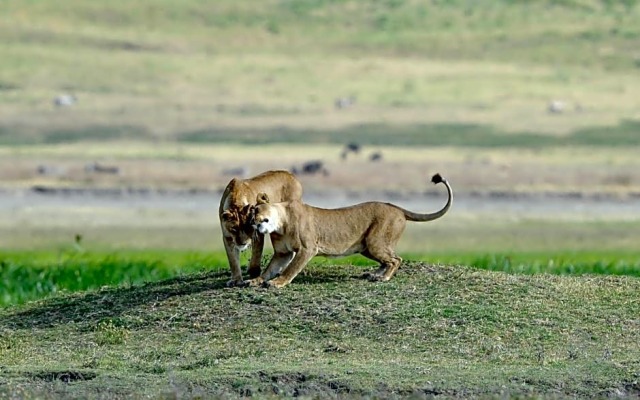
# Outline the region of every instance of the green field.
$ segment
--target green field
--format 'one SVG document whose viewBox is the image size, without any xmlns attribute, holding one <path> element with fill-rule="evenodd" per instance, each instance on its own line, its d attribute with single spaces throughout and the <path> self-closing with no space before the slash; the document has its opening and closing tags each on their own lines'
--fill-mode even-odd
<svg viewBox="0 0 640 400">
<path fill-rule="evenodd" d="M 122 139 L 206 142 L 340 141 L 357 138 L 365 143 L 496 146 L 517 145 L 596 144 L 616 142 L 636 145 L 640 82 L 635 78 L 639 69 L 640 9 L 635 0 L 513 1 L 347 1 L 272 0 L 256 2 L 221 0 L 214 3 L 199 1 L 88 2 L 79 0 L 26 2 L 11 0 L 0 3 L 0 32 L 4 40 L 0 52 L 0 145 Z M 59 110 L 51 104 L 54 95 L 73 92 L 79 99 L 77 106 Z M 334 98 L 356 96 L 355 108 L 335 111 Z M 551 100 L 561 100 L 567 107 L 558 115 L 546 112 Z M 398 131 L 399 141 L 389 139 L 388 131 Z M 567 140 L 544 136 L 569 135 Z"/>
</svg>

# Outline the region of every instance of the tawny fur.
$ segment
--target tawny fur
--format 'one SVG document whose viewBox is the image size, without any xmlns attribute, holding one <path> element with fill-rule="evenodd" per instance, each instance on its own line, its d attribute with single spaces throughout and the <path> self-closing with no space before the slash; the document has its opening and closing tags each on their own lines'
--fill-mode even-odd
<svg viewBox="0 0 640 400">
<path fill-rule="evenodd" d="M 231 286 L 241 283 L 243 279 L 240 264 L 239 252 L 252 243 L 252 253 L 249 265 L 248 272 L 251 278 L 259 276 L 261 272 L 260 263 L 264 245 L 264 236 L 256 233 L 249 220 L 256 202 L 257 197 L 259 193 L 265 193 L 275 201 L 300 200 L 302 195 L 302 187 L 299 181 L 290 173 L 286 171 L 268 171 L 248 179 L 232 179 L 226 187 L 220 201 L 219 214 L 224 245 L 231 271 L 231 279 L 227 284 Z"/>
<path fill-rule="evenodd" d="M 245 282 L 246 285 L 255 286 L 265 284 L 269 286 L 282 287 L 290 283 L 315 255 L 342 256 L 359 253 L 381 264 L 376 271 L 366 274 L 370 280 L 387 281 L 394 275 L 403 260 L 395 254 L 395 247 L 405 229 L 407 220 L 422 222 L 435 220 L 445 215 L 451 206 L 453 197 L 451 185 L 438 174 L 433 177 L 433 183 L 442 183 L 447 187 L 448 197 L 446 205 L 436 213 L 422 214 L 412 212 L 390 203 L 369 202 L 338 209 L 323 209 L 304 204 L 301 200 L 272 203 L 266 203 L 268 196 L 259 195 L 254 212 L 254 224 L 261 233 L 269 233 L 274 249 L 274 255 L 264 273 L 259 277 Z M 273 279 L 280 272 L 279 276 Z"/>
</svg>

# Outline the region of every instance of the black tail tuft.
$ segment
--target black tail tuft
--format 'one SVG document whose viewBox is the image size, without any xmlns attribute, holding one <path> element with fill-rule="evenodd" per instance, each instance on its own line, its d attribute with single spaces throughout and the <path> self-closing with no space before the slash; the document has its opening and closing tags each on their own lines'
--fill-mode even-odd
<svg viewBox="0 0 640 400">
<path fill-rule="evenodd" d="M 437 173 L 432 177 L 431 181 L 435 184 L 441 183 L 445 181 L 439 173 Z"/>
</svg>

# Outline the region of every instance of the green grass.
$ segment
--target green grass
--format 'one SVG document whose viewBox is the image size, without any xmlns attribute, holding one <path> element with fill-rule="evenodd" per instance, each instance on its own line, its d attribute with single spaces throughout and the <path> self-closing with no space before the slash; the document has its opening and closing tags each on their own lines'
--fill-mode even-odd
<svg viewBox="0 0 640 400">
<path fill-rule="evenodd" d="M 243 142 L 258 134 L 258 142 L 272 138 L 260 132 L 282 130 L 281 139 L 310 140 L 309 136 L 328 129 L 335 140 L 355 129 L 376 142 L 394 142 L 384 130 L 392 127 L 403 144 L 443 142 L 453 145 L 488 141 L 488 145 L 556 143 L 556 139 L 545 139 L 539 135 L 576 133 L 570 144 L 582 143 L 582 129 L 617 125 L 637 118 L 639 84 L 633 79 L 640 66 L 640 57 L 634 52 L 640 40 L 640 7 L 636 1 L 484 1 L 463 0 L 430 4 L 412 1 L 306 1 L 268 0 L 261 2 L 222 0 L 210 3 L 197 0 L 128 2 L 121 0 L 106 3 L 72 0 L 62 3 L 51 0 L 28 2 L 12 0 L 0 4 L 0 31 L 4 44 L 0 49 L 0 102 L 3 112 L 0 133 L 0 145 L 68 142 L 129 136 L 150 141 L 165 140 L 201 141 L 241 134 Z M 78 94 L 79 104 L 61 111 L 52 106 L 52 97 L 62 92 Z M 357 95 L 356 108 L 339 111 L 332 108 L 335 97 Z M 626 134 L 589 139 L 606 143 L 637 144 L 635 137 Z M 545 108 L 552 98 L 567 102 L 567 112 L 551 116 Z M 504 131 L 523 138 L 505 138 Z"/>
<path fill-rule="evenodd" d="M 223 253 L 212 255 L 208 254 L 159 252 L 153 253 L 146 252 L 88 253 L 73 251 L 53 252 L 31 252 L 10 252 L 0 253 L 0 281 L 3 285 L 0 289 L 0 306 L 24 302 L 54 295 L 60 292 L 72 292 L 98 289 L 104 286 L 130 286 L 211 269 L 212 265 L 217 270 L 227 260 Z"/>
<path fill-rule="evenodd" d="M 579 129 L 566 136 L 552 136 L 544 134 L 522 132 L 509 134 L 487 125 L 454 124 L 414 125 L 365 124 L 351 126 L 334 130 L 324 130 L 280 128 L 274 129 L 209 129 L 179 134 L 176 138 L 179 142 L 194 143 L 237 143 L 249 145 L 255 145 L 275 143 L 302 143 L 341 144 L 352 142 L 383 146 L 447 146 L 505 148 L 537 148 L 585 146 L 640 146 L 640 137 L 636 134 L 640 128 L 640 122 L 632 121 L 624 121 L 618 125 L 611 127 L 597 127 Z"/>
<path fill-rule="evenodd" d="M 0 145 L 8 146 L 25 145 L 54 145 L 64 143 L 87 142 L 96 142 L 115 141 L 124 139 L 131 140 L 142 140 L 149 139 L 148 134 L 140 128 L 133 126 L 101 125 L 103 126 L 85 126 L 81 128 L 67 128 L 69 129 L 58 128 L 51 130 L 42 130 L 38 136 L 21 136 L 21 131 L 19 130 L 5 128 L 0 130 Z"/>
<path fill-rule="evenodd" d="M 269 129 L 255 128 L 210 128 L 186 132 L 177 132 L 173 138 L 177 143 L 196 144 L 237 144 L 257 146 L 267 144 L 342 144 L 350 142 L 363 143 L 376 146 L 480 147 L 489 148 L 527 148 L 531 149 L 573 147 L 617 147 L 640 146 L 640 139 L 636 133 L 640 128 L 640 122 L 629 120 L 615 126 L 582 128 L 567 135 L 559 136 L 529 132 L 507 133 L 488 125 L 460 124 L 451 123 L 443 124 L 401 124 L 397 125 L 381 124 L 361 124 L 326 130 L 278 127 Z M 83 142 L 117 141 L 122 139 L 143 141 L 153 139 L 148 133 L 136 127 L 107 125 L 80 128 L 58 129 L 50 131 L 42 131 L 38 137 L 22 136 L 19 130 L 0 129 L 0 145 L 8 146 L 53 144 Z"/>
<path fill-rule="evenodd" d="M 633 277 L 609 276 L 573 276 L 508 274 L 459 266 L 447 266 L 410 262 L 388 283 L 376 284 L 358 279 L 362 266 L 313 265 L 284 290 L 225 289 L 227 274 L 214 271 L 193 274 L 138 286 L 106 287 L 96 291 L 65 295 L 0 310 L 0 392 L 3 396 L 59 398 L 187 397 L 296 395 L 387 398 L 401 396 L 477 397 L 572 398 L 619 396 L 629 398 L 637 397 L 640 351 L 637 312 L 640 302 L 640 279 Z"/>
<path fill-rule="evenodd" d="M 228 274 L 227 260 L 223 252 L 208 253 L 180 251 L 131 251 L 107 252 L 79 252 L 75 250 L 58 251 L 0 251 L 0 306 L 6 306 L 58 295 L 59 293 L 97 290 L 104 286 L 129 286 L 207 271 L 220 271 Z M 443 254 L 407 254 L 402 256 L 407 260 L 420 260 L 425 262 L 467 265 L 481 269 L 520 274 L 538 274 L 542 273 L 568 275 L 600 274 L 605 275 L 622 275 L 640 277 L 640 254 L 633 252 L 609 252 L 587 253 L 582 252 L 560 253 L 528 253 L 498 254 L 452 252 Z M 376 264 L 360 255 L 338 259 L 315 258 L 311 265 L 346 265 L 371 266 Z"/>
<path fill-rule="evenodd" d="M 477 268 L 486 270 L 517 274 L 539 274 L 578 275 L 592 274 L 609 275 L 620 275 L 640 277 L 640 255 L 636 252 L 575 252 L 541 253 L 483 254 L 474 253 L 466 254 L 450 254 L 422 256 L 418 255 L 409 259 L 422 260 L 426 261 L 467 265 Z"/>
<path fill-rule="evenodd" d="M 29 3 L 14 0 L 3 2 L 3 28 L 11 41 L 35 46 L 45 44 L 52 47 L 89 48 L 148 53 L 170 53 L 180 51 L 285 51 L 294 53 L 302 49 L 309 51 L 308 45 L 315 44 L 313 51 L 359 54 L 375 51 L 387 55 L 429 54 L 435 58 L 496 58 L 504 60 L 521 59 L 533 63 L 550 58 L 558 64 L 583 65 L 628 69 L 634 65 L 622 51 L 640 37 L 640 30 L 635 23 L 640 14 L 636 0 L 618 2 L 594 0 L 566 1 L 549 0 L 533 2 L 509 1 L 440 1 L 435 4 L 397 0 L 385 2 L 363 1 L 355 3 L 346 1 L 295 1 L 271 0 L 258 3 L 223 0 L 213 4 L 195 0 L 189 0 L 178 3 L 169 1 L 132 3 L 121 0 L 108 3 L 90 3 L 74 0 L 61 5 L 52 1 Z M 598 43 L 609 43 L 613 50 L 598 57 L 589 57 Z M 24 24 L 23 18 L 31 17 L 36 24 Z M 219 35 L 215 40 L 208 36 L 212 33 Z M 572 49 L 571 55 L 564 53 L 565 49 Z M 452 37 L 460 40 L 448 42 Z"/>
</svg>

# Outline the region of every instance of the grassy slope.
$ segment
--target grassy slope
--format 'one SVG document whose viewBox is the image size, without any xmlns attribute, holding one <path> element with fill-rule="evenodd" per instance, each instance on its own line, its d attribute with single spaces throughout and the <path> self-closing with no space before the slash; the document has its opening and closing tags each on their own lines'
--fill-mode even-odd
<svg viewBox="0 0 640 400">
<path fill-rule="evenodd" d="M 62 248 L 57 251 L 0 251 L 0 307 L 13 305 L 54 296 L 61 292 L 75 292 L 98 289 L 106 285 L 136 285 L 206 271 L 223 271 L 228 274 L 228 266 L 224 251 L 210 252 L 158 250 L 135 251 L 131 250 L 79 252 L 72 248 Z M 405 260 L 419 260 L 430 263 L 461 264 L 488 270 L 512 273 L 536 274 L 541 273 L 578 275 L 589 274 L 622 275 L 640 277 L 640 256 L 635 249 L 623 251 L 557 251 L 533 252 L 497 250 L 493 252 L 465 250 L 425 253 L 422 248 L 420 254 L 400 253 Z M 315 258 L 311 264 L 320 266 L 345 265 L 371 266 L 376 264 L 360 255 L 337 259 Z M 245 265 L 248 261 L 248 255 L 244 254 L 240 257 Z M 271 254 L 267 248 L 264 265 Z"/>
<path fill-rule="evenodd" d="M 315 266 L 284 290 L 224 289 L 225 275 L 214 273 L 192 275 L 137 287 L 105 288 L 98 292 L 69 295 L 0 311 L 0 393 L 41 393 L 48 397 L 115 397 L 169 394 L 186 397 L 228 393 L 233 395 L 285 393 L 334 395 L 338 393 L 391 395 L 417 393 L 468 397 L 472 395 L 535 394 L 582 397 L 612 395 L 637 396 L 640 352 L 637 340 L 640 330 L 637 310 L 640 305 L 640 280 L 628 277 L 575 277 L 543 275 L 527 276 L 481 271 L 459 266 L 438 266 L 410 263 L 388 284 L 374 284 L 354 278 L 363 270 L 359 267 Z"/>
</svg>

